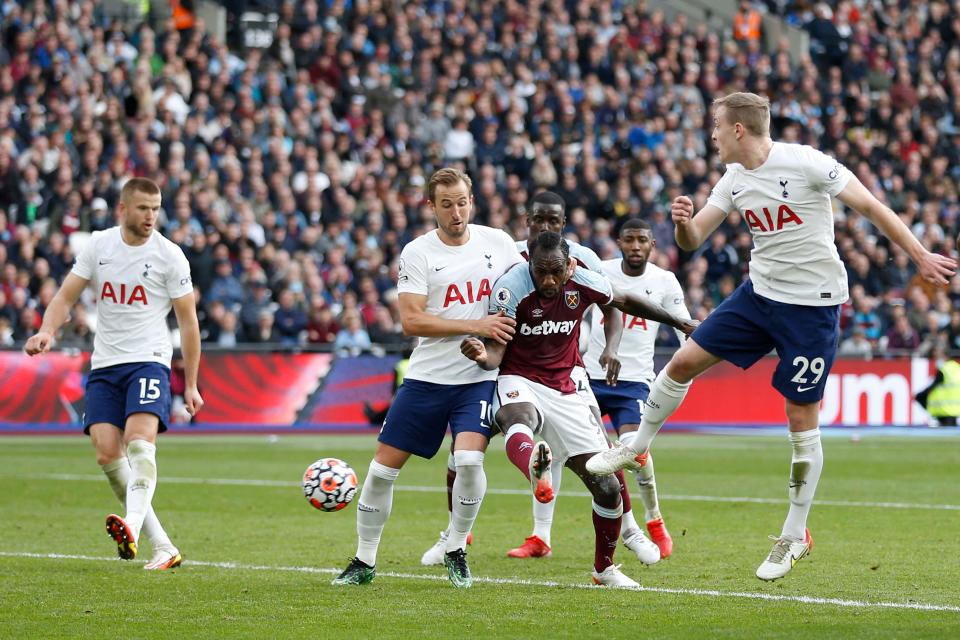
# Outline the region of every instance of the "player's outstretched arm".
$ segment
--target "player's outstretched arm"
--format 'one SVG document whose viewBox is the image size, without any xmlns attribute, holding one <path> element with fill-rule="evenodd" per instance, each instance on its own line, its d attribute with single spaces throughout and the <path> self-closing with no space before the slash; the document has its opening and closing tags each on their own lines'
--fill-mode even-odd
<svg viewBox="0 0 960 640">
<path fill-rule="evenodd" d="M 405 335 L 421 337 L 449 337 L 467 335 L 473 335 L 492 339 L 504 345 L 511 339 L 514 333 L 515 321 L 501 313 L 490 315 L 480 319 L 447 319 L 426 312 L 427 296 L 413 293 L 400 293 L 398 298 L 401 321 Z"/>
<path fill-rule="evenodd" d="M 716 206 L 707 204 L 694 216 L 693 211 L 693 202 L 688 196 L 677 196 L 671 206 L 671 216 L 675 226 L 675 237 L 678 245 L 682 250 L 693 251 L 700 247 L 710 234 L 717 229 L 726 216 L 726 212 Z"/>
<path fill-rule="evenodd" d="M 196 310 L 196 300 L 193 291 L 172 301 L 181 336 L 181 350 L 183 355 L 185 379 L 184 401 L 189 415 L 194 416 L 199 412 L 204 403 L 198 389 L 198 375 L 201 346 L 199 326 Z"/>
<path fill-rule="evenodd" d="M 699 324 L 696 320 L 685 319 L 669 312 L 659 305 L 645 298 L 639 297 L 613 287 L 613 297 L 609 305 L 634 316 L 656 321 L 670 326 L 681 331 L 686 335 L 690 335 Z"/>
<path fill-rule="evenodd" d="M 957 264 L 954 259 L 928 251 L 894 212 L 875 197 L 854 175 L 842 191 L 837 196 L 840 200 L 866 217 L 888 238 L 904 249 L 916 265 L 922 277 L 932 283 L 945 285 L 956 272 Z"/>
<path fill-rule="evenodd" d="M 23 351 L 32 356 L 48 351 L 52 348 L 55 334 L 66 321 L 69 315 L 69 311 L 79 298 L 84 288 L 88 285 L 89 281 L 71 272 L 67 274 L 61 286 L 44 313 L 41 327 L 38 332 L 27 340 Z"/>
<path fill-rule="evenodd" d="M 461 353 L 468 358 L 474 361 L 482 368 L 489 371 L 499 368 L 506 350 L 507 346 L 489 338 L 482 340 L 474 336 L 470 336 L 461 342 Z"/>
<path fill-rule="evenodd" d="M 604 325 L 605 347 L 598 360 L 599 363 L 606 373 L 606 383 L 614 387 L 618 380 L 621 363 L 617 357 L 623 330 L 623 316 L 610 306 L 600 308 L 604 316 Z"/>
</svg>

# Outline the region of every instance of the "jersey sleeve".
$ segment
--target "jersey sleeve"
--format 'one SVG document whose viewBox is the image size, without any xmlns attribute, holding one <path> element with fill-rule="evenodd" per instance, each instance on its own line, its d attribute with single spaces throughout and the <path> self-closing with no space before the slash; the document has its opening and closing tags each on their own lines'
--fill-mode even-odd
<svg viewBox="0 0 960 640">
<path fill-rule="evenodd" d="M 588 269 L 600 273 L 602 270 L 602 261 L 596 253 L 591 249 L 582 245 L 576 245 L 577 248 L 575 254 L 572 247 L 575 245 L 571 245 L 571 256 L 580 261 Z"/>
<path fill-rule="evenodd" d="M 685 304 L 683 291 L 679 282 L 674 274 L 666 271 L 666 284 L 663 297 L 661 302 L 661 306 L 670 313 L 680 318 L 687 320 L 692 318 Z M 675 332 L 682 345 L 686 337 L 682 331 L 675 329 Z"/>
<path fill-rule="evenodd" d="M 510 266 L 526 261 L 520 251 L 519 243 L 515 242 L 509 235 L 501 231 L 504 244 L 504 253 L 507 258 L 507 262 Z"/>
<path fill-rule="evenodd" d="M 578 269 L 575 272 L 575 277 L 585 288 L 586 303 L 589 305 L 595 303 L 601 305 L 609 304 L 613 299 L 613 289 L 610 280 L 602 272 L 593 270 L 583 269 Z"/>
<path fill-rule="evenodd" d="M 488 312 L 492 314 L 503 312 L 505 316 L 515 319 L 517 314 L 517 307 L 520 301 L 520 295 L 515 284 L 518 279 L 512 268 L 495 281 L 493 288 L 493 295 L 489 297 Z"/>
<path fill-rule="evenodd" d="M 807 158 L 803 165 L 810 187 L 815 190 L 827 193 L 831 196 L 836 196 L 846 187 L 853 175 L 842 163 L 818 150 L 811 147 L 805 147 Z"/>
<path fill-rule="evenodd" d="M 95 256 L 96 251 L 95 246 L 100 232 L 95 232 L 77 256 L 71 271 L 75 275 L 86 280 L 92 280 L 95 272 L 96 257 Z"/>
<path fill-rule="evenodd" d="M 170 266 L 167 273 L 166 284 L 167 291 L 170 298 L 174 300 L 180 298 L 193 292 L 193 286 L 189 262 L 179 246 L 173 245 L 170 252 Z"/>
<path fill-rule="evenodd" d="M 706 203 L 721 209 L 724 213 L 728 213 L 735 208 L 733 197 L 731 193 L 736 170 L 728 167 L 724 174 L 713 188 Z"/>
<path fill-rule="evenodd" d="M 426 256 L 422 251 L 418 251 L 412 243 L 407 245 L 401 253 L 399 264 L 398 283 L 397 289 L 399 293 L 410 293 L 427 296 L 428 294 L 427 271 Z"/>
</svg>

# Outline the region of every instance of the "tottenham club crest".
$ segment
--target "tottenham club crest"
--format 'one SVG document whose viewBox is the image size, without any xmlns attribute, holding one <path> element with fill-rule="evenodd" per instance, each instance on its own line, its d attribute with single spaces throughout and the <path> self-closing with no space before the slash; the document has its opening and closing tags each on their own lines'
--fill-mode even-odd
<svg viewBox="0 0 960 640">
<path fill-rule="evenodd" d="M 580 301 L 580 291 L 564 291 L 565 302 L 569 309 L 575 309 L 579 307 Z"/>
</svg>

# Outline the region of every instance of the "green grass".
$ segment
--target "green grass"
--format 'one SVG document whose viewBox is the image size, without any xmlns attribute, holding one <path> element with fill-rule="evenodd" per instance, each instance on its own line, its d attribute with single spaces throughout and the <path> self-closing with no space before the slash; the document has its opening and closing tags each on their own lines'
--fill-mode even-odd
<svg viewBox="0 0 960 640">
<path fill-rule="evenodd" d="M 663 511 L 676 543 L 674 557 L 646 569 L 622 546 L 617 554 L 625 572 L 641 582 L 646 591 L 586 589 L 594 551 L 588 497 L 576 477 L 565 475 L 553 533 L 554 557 L 529 561 L 508 560 L 504 552 L 529 534 L 531 522 L 526 482 L 506 460 L 498 439 L 487 456 L 488 495 L 481 511 L 469 557 L 477 581 L 470 591 L 453 590 L 441 567 L 420 567 L 419 558 L 446 523 L 444 454 L 431 461 L 414 460 L 400 473 L 393 511 L 381 545 L 376 582 L 361 588 L 333 588 L 328 582 L 355 551 L 355 506 L 338 513 L 321 513 L 308 506 L 298 487 L 303 469 L 316 458 L 330 454 L 347 460 L 363 475 L 375 445 L 372 437 L 284 437 L 272 444 L 263 437 L 166 437 L 159 444 L 160 484 L 153 505 L 187 559 L 182 569 L 161 573 L 141 571 L 139 564 L 114 560 L 115 547 L 103 531 L 103 516 L 118 508 L 84 438 L 0 438 L 0 638 L 97 637 L 146 638 L 242 637 L 403 638 L 419 637 L 588 638 L 943 638 L 960 636 L 960 563 L 957 559 L 960 451 L 957 438 L 867 438 L 856 444 L 840 437 L 825 440 L 826 464 L 810 522 L 816 549 L 785 579 L 768 585 L 753 576 L 785 514 L 789 448 L 784 437 L 663 436 L 656 442 L 656 467 Z M 952 608 L 938 611 L 889 608 L 879 603 L 914 603 Z M 203 479 L 271 481 L 265 485 L 211 483 Z M 79 558 L 31 557 L 24 554 L 60 554 Z"/>
</svg>

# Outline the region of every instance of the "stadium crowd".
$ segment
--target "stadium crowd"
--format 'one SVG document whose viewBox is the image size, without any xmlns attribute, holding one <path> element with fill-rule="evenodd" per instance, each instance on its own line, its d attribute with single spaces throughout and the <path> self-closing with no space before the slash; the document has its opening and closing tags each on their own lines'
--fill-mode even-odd
<svg viewBox="0 0 960 640">
<path fill-rule="evenodd" d="M 538 190 L 553 189 L 568 202 L 568 235 L 607 258 L 614 257 L 617 221 L 640 215 L 654 227 L 659 265 L 677 271 L 693 316 L 704 318 L 746 275 L 752 236 L 735 213 L 697 254 L 676 249 L 668 202 L 687 193 L 700 208 L 723 169 L 710 145 L 712 99 L 742 89 L 770 97 L 775 138 L 811 144 L 837 157 L 899 214 L 929 249 L 953 255 L 956 248 L 960 154 L 960 12 L 945 2 L 859 0 L 814 4 L 795 2 L 742 3 L 741 12 L 774 11 L 811 34 L 810 55 L 793 56 L 785 40 L 768 51 L 754 27 L 715 33 L 680 16 L 671 21 L 644 3 L 601 0 L 408 0 L 283 1 L 273 43 L 267 49 L 233 50 L 206 32 L 202 19 L 179 31 L 172 20 L 128 25 L 103 19 L 96 2 L 41 1 L 0 3 L 0 343 L 13 346 L 32 334 L 86 233 L 112 226 L 119 189 L 130 176 L 150 177 L 163 187 L 162 232 L 183 247 L 191 263 L 205 344 L 265 343 L 327 345 L 347 351 L 407 343 L 398 325 L 396 262 L 403 245 L 433 225 L 424 198 L 425 178 L 442 165 L 462 165 L 473 176 L 477 222 L 503 228 L 523 240 L 525 205 Z M 947 289 L 932 288 L 917 277 L 907 256 L 837 201 L 835 241 L 849 272 L 851 299 L 842 312 L 842 354 L 904 349 L 927 354 L 960 347 L 960 277 Z M 79 303 L 61 344 L 90 348 L 96 327 L 92 294 Z"/>
</svg>

